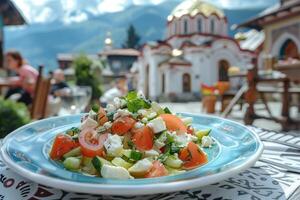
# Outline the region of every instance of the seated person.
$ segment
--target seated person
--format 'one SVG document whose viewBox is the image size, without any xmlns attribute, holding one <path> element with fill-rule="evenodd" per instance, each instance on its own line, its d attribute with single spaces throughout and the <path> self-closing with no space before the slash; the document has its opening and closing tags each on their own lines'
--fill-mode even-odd
<svg viewBox="0 0 300 200">
<path fill-rule="evenodd" d="M 7 64 L 9 70 L 11 70 L 17 74 L 17 76 L 9 78 L 9 81 L 12 86 L 8 91 L 5 97 L 5 99 L 9 98 L 15 94 L 19 94 L 16 99 L 18 102 L 22 102 L 28 105 L 32 103 L 33 96 L 34 94 L 34 90 L 38 75 L 38 71 L 36 69 L 29 65 L 25 63 L 23 58 L 21 54 L 19 52 L 15 51 L 10 51 L 5 54 L 5 60 Z"/>
<path fill-rule="evenodd" d="M 52 86 L 51 84 L 51 87 L 50 94 L 56 97 L 67 95 L 69 91 L 69 87 L 65 80 L 64 72 L 60 69 L 58 69 L 53 72 Z"/>
<path fill-rule="evenodd" d="M 121 97 L 125 95 L 128 91 L 126 80 L 127 79 L 118 79 L 114 87 L 106 91 L 100 99 L 101 106 L 105 107 L 107 104 L 112 103 L 115 97 Z"/>
</svg>

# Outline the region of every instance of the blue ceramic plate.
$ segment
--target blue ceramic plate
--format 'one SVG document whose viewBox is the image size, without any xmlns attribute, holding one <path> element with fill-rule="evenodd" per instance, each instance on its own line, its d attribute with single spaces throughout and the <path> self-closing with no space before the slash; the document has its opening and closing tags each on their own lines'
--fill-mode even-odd
<svg viewBox="0 0 300 200">
<path fill-rule="evenodd" d="M 2 156 L 7 165 L 20 174 L 32 180 L 42 184 L 70 191 L 100 194 L 129 195 L 137 195 L 158 193 L 175 191 L 194 188 L 217 182 L 248 168 L 255 163 L 262 152 L 263 146 L 257 135 L 244 126 L 234 122 L 220 118 L 211 116 L 182 113 L 183 116 L 189 117 L 193 117 L 193 126 L 197 129 L 201 129 L 212 128 L 211 135 L 217 143 L 213 147 L 205 150 L 209 158 L 209 162 L 201 167 L 195 169 L 178 175 L 147 179 L 121 180 L 107 179 L 88 176 L 78 173 L 65 170 L 62 165 L 50 159 L 48 155 L 52 142 L 56 135 L 63 132 L 72 127 L 79 126 L 81 115 L 51 118 L 35 122 L 25 126 L 15 131 L 7 136 L 1 149 Z"/>
</svg>

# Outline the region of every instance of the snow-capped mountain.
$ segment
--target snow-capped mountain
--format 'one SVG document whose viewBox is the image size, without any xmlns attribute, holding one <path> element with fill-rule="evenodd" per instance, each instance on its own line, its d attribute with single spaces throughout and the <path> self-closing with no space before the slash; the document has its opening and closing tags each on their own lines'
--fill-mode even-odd
<svg viewBox="0 0 300 200">
<path fill-rule="evenodd" d="M 81 0 L 13 0 L 22 10 L 27 19 L 28 25 L 15 28 L 5 28 L 5 50 L 12 49 L 20 50 L 26 59 L 34 66 L 44 64 L 49 70 L 57 67 L 56 55 L 59 53 L 82 52 L 91 53 L 98 53 L 103 47 L 103 42 L 108 31 L 112 32 L 112 37 L 115 47 L 120 47 L 124 41 L 126 36 L 126 30 L 131 23 L 136 27 L 138 33 L 141 37 L 142 44 L 147 41 L 163 39 L 165 30 L 166 18 L 172 10 L 181 0 Z M 223 9 L 228 19 L 229 27 L 233 24 L 240 23 L 252 17 L 262 10 L 262 8 L 253 8 L 249 9 Z M 235 2 L 239 1 L 250 2 L 245 0 L 212 0 L 210 1 Z M 250 0 L 253 1 L 267 2 L 262 0 Z M 108 7 L 113 1 L 113 8 Z M 27 3 L 35 4 L 30 7 Z M 101 4 L 101 2 L 109 2 L 106 4 Z M 121 11 L 113 12 L 113 9 Z M 121 4 L 124 2 L 130 2 L 126 4 Z M 158 5 L 152 5 L 156 3 L 161 3 Z M 231 29 L 229 34 L 233 35 Z M 105 9 L 100 7 L 104 5 Z M 274 0 L 267 0 L 269 2 Z"/>
<path fill-rule="evenodd" d="M 109 13 L 123 11 L 127 9 L 131 6 L 146 5 L 156 5 L 160 4 L 164 2 L 168 2 L 172 4 L 177 4 L 183 0 L 13 0 L 23 13 L 23 14 L 29 23 L 38 23 L 61 22 L 65 24 L 69 24 L 75 22 L 82 22 L 100 15 L 105 13 Z M 266 7 L 275 3 L 279 1 L 277 0 L 217 0 L 206 0 L 220 7 L 227 9 L 238 9 Z"/>
</svg>

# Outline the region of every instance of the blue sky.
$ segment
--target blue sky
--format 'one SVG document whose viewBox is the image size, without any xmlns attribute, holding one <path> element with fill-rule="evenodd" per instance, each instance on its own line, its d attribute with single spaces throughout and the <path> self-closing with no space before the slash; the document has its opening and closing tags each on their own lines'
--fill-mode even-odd
<svg viewBox="0 0 300 200">
<path fill-rule="evenodd" d="M 41 23 L 49 21 L 52 21 L 56 19 L 60 19 L 66 23 L 85 21 L 88 17 L 86 12 L 92 13 L 93 15 L 97 15 L 102 14 L 106 12 L 115 12 L 123 10 L 127 7 L 131 5 L 158 4 L 168 1 L 173 1 L 180 2 L 180 0 L 11 0 L 18 6 L 29 23 Z M 220 7 L 225 8 L 240 8 L 261 7 L 265 7 L 270 6 L 275 4 L 279 0 L 206 0 Z"/>
</svg>

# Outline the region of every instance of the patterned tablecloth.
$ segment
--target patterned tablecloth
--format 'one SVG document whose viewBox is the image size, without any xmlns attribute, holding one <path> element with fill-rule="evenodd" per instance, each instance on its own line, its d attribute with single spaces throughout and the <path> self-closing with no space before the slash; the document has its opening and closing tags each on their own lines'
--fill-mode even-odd
<svg viewBox="0 0 300 200">
<path fill-rule="evenodd" d="M 174 199 L 179 200 L 186 199 L 209 200 L 219 200 L 232 199 L 245 200 L 249 199 L 253 200 L 264 199 L 283 199 L 300 200 L 300 138 L 295 135 L 288 135 L 280 133 L 265 131 L 252 127 L 260 136 L 264 141 L 265 149 L 261 158 L 253 167 L 231 178 L 215 184 L 191 190 L 175 192 L 175 193 L 151 195 L 147 196 L 131 196 L 127 197 L 115 196 L 107 196 L 83 194 L 67 192 L 37 184 L 25 178 L 20 176 L 11 170 L 0 160 L 0 200 L 31 200 L 44 199 L 48 200 L 59 199 L 78 199 L 82 200 L 89 199 L 93 200 L 104 199 L 126 199 L 135 200 L 139 199 L 148 200 L 157 200 L 155 199 L 165 200 Z M 291 145 L 278 144 L 278 142 L 283 142 Z"/>
</svg>

